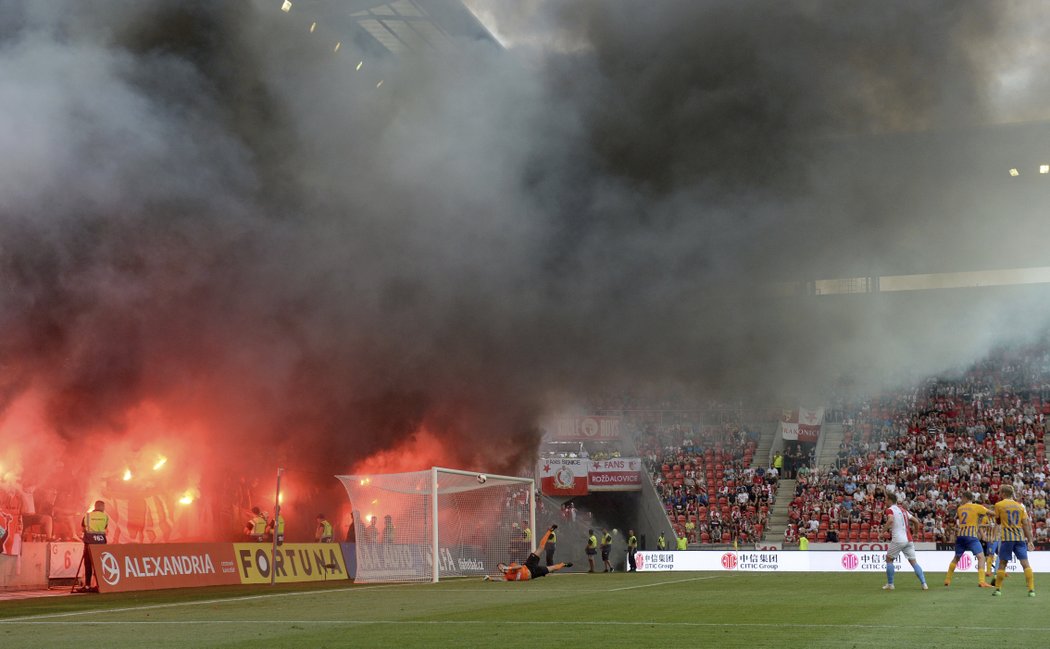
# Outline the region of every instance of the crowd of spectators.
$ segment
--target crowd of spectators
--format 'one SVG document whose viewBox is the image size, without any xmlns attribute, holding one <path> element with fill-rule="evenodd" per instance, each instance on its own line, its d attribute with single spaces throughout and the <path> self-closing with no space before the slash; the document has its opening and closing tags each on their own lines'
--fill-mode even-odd
<svg viewBox="0 0 1050 649">
<path fill-rule="evenodd" d="M 878 541 L 884 513 L 883 488 L 902 493 L 910 511 L 923 521 L 918 541 L 954 543 L 954 513 L 961 490 L 975 493 L 979 502 L 993 504 L 1000 484 L 1010 483 L 1032 517 L 1037 541 L 1047 541 L 1045 426 L 1050 413 L 1050 354 L 1043 347 L 1008 351 L 1001 350 L 957 376 L 927 380 L 911 389 L 895 391 L 843 409 L 844 436 L 834 465 L 817 469 L 800 468 L 784 542 L 794 542 L 800 533 L 808 532 L 809 540 Z"/>
<path fill-rule="evenodd" d="M 625 453 L 629 455 L 631 451 L 624 451 L 619 443 L 597 442 L 584 443 L 580 442 L 548 442 L 539 454 L 544 458 L 576 458 L 596 460 L 606 460 L 624 457 Z"/>
<path fill-rule="evenodd" d="M 677 535 L 686 537 L 689 543 L 753 543 L 762 539 L 768 520 L 769 510 L 775 500 L 778 478 L 777 471 L 751 467 L 758 436 L 735 424 L 726 424 L 691 427 L 682 423 L 668 426 L 649 425 L 644 431 L 638 446 L 644 463 L 652 478 Z"/>
</svg>

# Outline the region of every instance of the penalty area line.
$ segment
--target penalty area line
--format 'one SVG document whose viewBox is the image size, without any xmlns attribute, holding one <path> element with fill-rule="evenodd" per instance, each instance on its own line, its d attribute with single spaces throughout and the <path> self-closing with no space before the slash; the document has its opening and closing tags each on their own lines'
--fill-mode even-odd
<svg viewBox="0 0 1050 649">
<path fill-rule="evenodd" d="M 615 592 L 636 589 L 654 587 L 672 584 L 714 579 L 719 577 L 717 576 L 705 576 L 703 577 L 699 577 L 660 582 L 610 589 L 606 592 Z"/>
</svg>

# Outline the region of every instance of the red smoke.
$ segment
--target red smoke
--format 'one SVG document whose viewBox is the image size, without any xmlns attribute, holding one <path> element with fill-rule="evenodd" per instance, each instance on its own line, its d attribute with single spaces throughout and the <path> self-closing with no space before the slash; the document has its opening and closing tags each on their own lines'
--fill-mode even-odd
<svg viewBox="0 0 1050 649">
<path fill-rule="evenodd" d="M 477 450 L 449 448 L 453 441 L 448 439 L 442 440 L 424 425 L 413 435 L 403 440 L 396 446 L 387 450 L 380 451 L 353 465 L 351 474 L 358 475 L 408 472 L 426 470 L 435 466 L 468 469 L 479 468 L 474 466 L 463 466 L 464 457 L 478 454 Z"/>
</svg>

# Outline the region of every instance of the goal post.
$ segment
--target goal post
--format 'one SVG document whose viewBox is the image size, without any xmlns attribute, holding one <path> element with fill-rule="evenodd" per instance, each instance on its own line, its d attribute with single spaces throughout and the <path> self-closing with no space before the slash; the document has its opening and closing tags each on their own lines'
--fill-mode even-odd
<svg viewBox="0 0 1050 649">
<path fill-rule="evenodd" d="M 425 471 L 391 474 L 336 475 L 347 491 L 353 513 L 355 542 L 353 550 L 356 560 L 355 581 L 362 583 L 438 581 L 442 578 L 494 574 L 498 563 L 523 562 L 535 546 L 535 488 L 533 479 L 435 467 Z M 525 527 L 534 532 L 527 535 Z"/>
</svg>

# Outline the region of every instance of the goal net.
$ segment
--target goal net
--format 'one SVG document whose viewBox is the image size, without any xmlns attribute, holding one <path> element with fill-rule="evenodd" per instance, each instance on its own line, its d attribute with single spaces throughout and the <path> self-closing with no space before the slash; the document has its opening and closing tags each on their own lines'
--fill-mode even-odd
<svg viewBox="0 0 1050 649">
<path fill-rule="evenodd" d="M 355 581 L 359 583 L 437 581 L 441 578 L 494 574 L 498 563 L 523 562 L 534 546 L 535 536 L 525 530 L 535 530 L 534 481 L 528 478 L 494 475 L 443 468 L 434 468 L 427 471 L 391 474 L 337 476 L 347 491 L 353 512 L 356 562 Z"/>
</svg>

